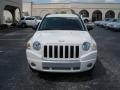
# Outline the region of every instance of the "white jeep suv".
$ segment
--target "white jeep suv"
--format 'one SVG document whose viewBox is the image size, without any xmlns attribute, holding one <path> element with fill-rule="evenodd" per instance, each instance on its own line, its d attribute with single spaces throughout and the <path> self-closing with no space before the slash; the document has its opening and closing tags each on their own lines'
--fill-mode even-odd
<svg viewBox="0 0 120 90">
<path fill-rule="evenodd" d="M 32 38 L 28 41 L 26 50 L 27 58 L 30 68 L 33 70 L 48 72 L 68 72 L 66 73 L 75 72 L 81 72 L 91 70 L 94 66 L 96 62 L 97 56 L 97 52 L 96 43 L 89 33 L 81 18 L 81 17 L 78 16 L 73 14 L 52 14 L 45 16 L 45 17 L 41 23 L 38 27 L 36 32 Z M 91 28 L 89 27 L 89 29 L 93 29 Z"/>
</svg>

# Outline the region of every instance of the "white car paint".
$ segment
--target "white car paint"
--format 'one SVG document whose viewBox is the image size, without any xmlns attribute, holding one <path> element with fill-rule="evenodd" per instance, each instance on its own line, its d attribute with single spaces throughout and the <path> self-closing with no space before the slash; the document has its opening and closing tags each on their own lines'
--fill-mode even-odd
<svg viewBox="0 0 120 90">
<path fill-rule="evenodd" d="M 97 25 L 101 25 L 99 24 L 103 21 L 95 21 L 94 24 Z"/>
<path fill-rule="evenodd" d="M 119 18 L 116 22 L 112 22 L 107 25 L 107 27 L 113 30 L 120 30 L 120 22 Z"/>
<path fill-rule="evenodd" d="M 33 27 L 37 25 L 39 22 L 40 24 L 42 20 L 38 20 L 37 18 L 29 16 L 25 16 L 21 18 L 25 18 L 23 19 L 19 22 L 19 25 L 23 26 L 21 25 L 25 24 L 24 25 L 29 27 L 29 26 Z M 30 18 L 32 19 L 29 19 Z"/>
<path fill-rule="evenodd" d="M 106 20 L 97 21 L 93 22 L 95 23 L 95 25 L 101 26 L 105 26 L 106 24 L 111 22 L 109 18 L 104 19 Z"/>
<path fill-rule="evenodd" d="M 66 30 L 51 30 L 39 31 L 37 30 L 33 37 L 28 41 L 27 46 L 26 53 L 28 62 L 31 68 L 35 70 L 47 72 L 69 72 L 67 73 L 74 72 L 80 72 L 87 71 L 93 68 L 96 62 L 97 56 L 97 49 L 95 40 L 93 39 L 87 30 L 86 31 L 82 31 Z M 50 44 L 52 46 L 58 46 L 60 48 L 59 46 L 63 46 L 63 58 L 60 58 L 59 54 L 60 56 L 59 50 L 61 49 L 58 49 L 58 57 L 56 58 L 54 58 L 56 56 L 51 57 L 53 58 L 46 57 L 44 57 L 44 48 L 46 45 L 48 49 Z M 71 46 L 75 47 L 78 46 L 79 48 L 79 57 L 77 58 L 70 58 L 70 52 L 68 52 L 68 58 L 65 58 L 65 46 Z M 69 14 L 52 14 L 45 17 L 78 17 L 77 15 Z M 88 42 L 90 43 L 90 47 L 89 50 L 85 51 L 82 47 L 84 42 Z M 33 47 L 33 45 L 36 41 L 40 43 L 40 50 L 35 50 Z M 47 69 L 43 68 L 44 65 L 48 65 Z M 78 65 L 79 68 L 77 70 L 77 67 L 73 65 Z M 49 55 L 49 51 L 48 50 L 47 55 Z M 64 67 L 62 69 L 58 67 Z M 75 70 L 73 67 L 76 67 L 76 68 Z M 52 51 L 53 55 L 55 53 L 53 52 Z M 66 69 L 66 68 L 70 68 L 71 69 Z M 76 55 L 75 51 L 74 54 L 75 55 Z M 56 47 L 54 47 L 53 50 L 54 51 L 54 48 Z M 54 68 L 56 68 L 57 66 L 57 69 Z M 70 48 L 69 49 L 70 51 Z M 35 65 L 32 65 L 33 64 Z"/>
<path fill-rule="evenodd" d="M 116 23 L 115 25 L 114 23 L 112 28 L 115 30 L 119 30 L 120 32 L 120 23 Z"/>
<path fill-rule="evenodd" d="M 110 19 L 107 21 L 102 22 L 102 26 L 105 27 L 107 27 L 109 23 L 114 22 L 112 23 L 116 22 L 116 19 Z"/>
</svg>

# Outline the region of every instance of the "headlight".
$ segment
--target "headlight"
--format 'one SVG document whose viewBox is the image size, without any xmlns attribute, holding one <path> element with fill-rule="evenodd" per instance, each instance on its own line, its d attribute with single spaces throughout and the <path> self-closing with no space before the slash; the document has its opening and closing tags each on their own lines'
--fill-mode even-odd
<svg viewBox="0 0 120 90">
<path fill-rule="evenodd" d="M 88 51 L 90 48 L 91 44 L 88 42 L 84 42 L 82 46 L 82 48 L 84 51 Z"/>
<path fill-rule="evenodd" d="M 41 48 L 41 44 L 37 41 L 33 43 L 33 48 L 36 50 L 40 50 Z"/>
</svg>

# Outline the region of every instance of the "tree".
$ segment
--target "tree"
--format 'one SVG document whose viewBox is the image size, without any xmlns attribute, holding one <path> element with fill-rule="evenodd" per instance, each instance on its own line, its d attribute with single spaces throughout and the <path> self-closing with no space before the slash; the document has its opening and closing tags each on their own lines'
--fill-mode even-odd
<svg viewBox="0 0 120 90">
<path fill-rule="evenodd" d="M 66 14 L 66 11 L 61 11 L 61 14 Z"/>
</svg>

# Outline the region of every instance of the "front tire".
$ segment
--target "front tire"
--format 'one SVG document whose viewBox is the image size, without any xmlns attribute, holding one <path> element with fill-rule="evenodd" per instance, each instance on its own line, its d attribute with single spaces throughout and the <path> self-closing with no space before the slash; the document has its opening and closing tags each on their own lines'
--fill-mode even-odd
<svg viewBox="0 0 120 90">
<path fill-rule="evenodd" d="M 26 24 L 24 23 L 22 23 L 21 26 L 22 28 L 26 28 Z"/>
<path fill-rule="evenodd" d="M 37 71 L 35 69 L 31 68 L 30 64 L 29 66 L 29 71 L 33 73 L 37 73 Z"/>
<path fill-rule="evenodd" d="M 85 72 L 88 73 L 86 74 L 93 75 L 95 67 L 95 65 L 93 68 Z"/>
</svg>

